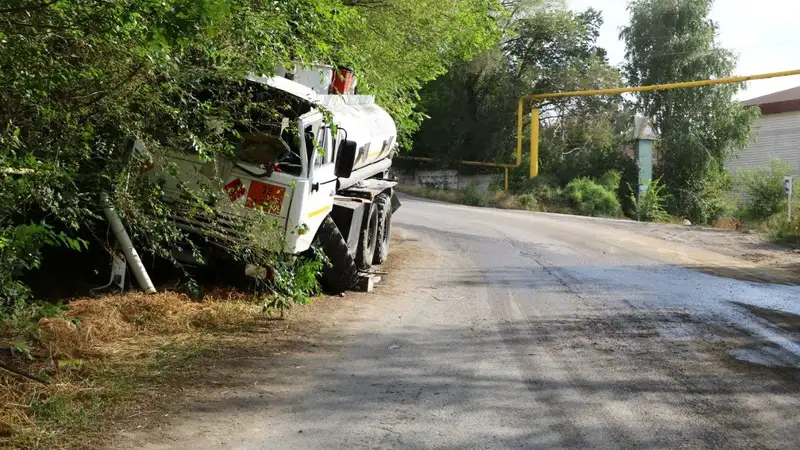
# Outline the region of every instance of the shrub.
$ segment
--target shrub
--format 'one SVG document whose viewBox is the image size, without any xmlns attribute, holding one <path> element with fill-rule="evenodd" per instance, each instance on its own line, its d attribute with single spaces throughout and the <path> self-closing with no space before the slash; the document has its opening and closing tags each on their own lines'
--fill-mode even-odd
<svg viewBox="0 0 800 450">
<path fill-rule="evenodd" d="M 43 247 L 64 246 L 79 251 L 86 247 L 86 242 L 79 239 L 70 238 L 62 232 L 56 233 L 48 224 L 29 224 L 13 226 L 0 227 L 0 321 L 17 323 L 23 321 L 23 317 L 29 314 L 37 315 L 34 311 L 38 311 L 40 305 L 33 305 L 29 308 L 27 302 L 31 297 L 31 290 L 18 279 L 25 271 L 34 270 L 40 267 Z"/>
<path fill-rule="evenodd" d="M 471 206 L 486 206 L 488 203 L 488 196 L 484 193 L 479 190 L 477 185 L 473 183 L 463 190 L 461 194 L 461 203 Z"/>
<path fill-rule="evenodd" d="M 800 245 L 800 215 L 793 215 L 793 220 L 789 223 L 786 212 L 782 212 L 774 215 L 761 223 L 759 229 L 767 234 L 770 239 L 775 242 L 796 246 Z"/>
<path fill-rule="evenodd" d="M 565 192 L 566 197 L 571 205 L 582 215 L 595 216 L 619 216 L 621 212 L 621 207 L 614 191 L 610 190 L 604 186 L 588 178 L 579 178 L 571 181 L 567 186 Z"/>
<path fill-rule="evenodd" d="M 604 173 L 598 181 L 599 184 L 604 187 L 610 191 L 615 192 L 617 191 L 619 187 L 621 182 L 622 176 L 621 172 L 615 170 L 611 170 Z"/>
<path fill-rule="evenodd" d="M 664 207 L 664 203 L 670 196 L 665 192 L 666 188 L 658 179 L 654 181 L 637 197 L 634 193 L 635 189 L 631 188 L 631 201 L 633 205 L 632 216 L 637 220 L 651 222 L 663 221 L 669 218 L 669 215 Z"/>
<path fill-rule="evenodd" d="M 740 180 L 745 187 L 748 198 L 740 209 L 740 214 L 743 219 L 756 221 L 765 220 L 786 209 L 787 199 L 782 186 L 783 177 L 791 172 L 791 167 L 784 161 L 776 159 L 770 162 L 769 167 L 763 167 L 744 171 L 739 174 Z"/>
<path fill-rule="evenodd" d="M 722 217 L 728 216 L 735 210 L 734 206 L 730 201 L 730 194 L 732 186 L 732 180 L 730 174 L 723 168 L 712 168 L 703 177 L 687 181 L 675 182 L 673 173 L 668 175 L 670 197 L 668 202 L 668 209 L 672 215 L 686 218 L 696 224 L 711 224 Z M 681 187 L 681 182 L 686 185 Z"/>
<path fill-rule="evenodd" d="M 527 210 L 536 210 L 538 207 L 538 201 L 535 195 L 528 193 L 517 196 L 517 202 L 520 208 Z"/>
</svg>

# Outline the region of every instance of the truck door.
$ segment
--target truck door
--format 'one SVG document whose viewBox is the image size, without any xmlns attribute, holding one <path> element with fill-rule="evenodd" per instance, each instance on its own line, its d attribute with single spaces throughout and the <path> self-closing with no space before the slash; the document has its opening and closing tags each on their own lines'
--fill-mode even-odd
<svg viewBox="0 0 800 450">
<path fill-rule="evenodd" d="M 308 175 L 310 182 L 310 192 L 307 204 L 303 208 L 301 223 L 305 223 L 309 228 L 311 232 L 305 237 L 310 240 L 326 216 L 332 209 L 336 186 L 334 144 L 330 127 L 324 123 L 322 113 L 316 113 L 303 119 L 304 144 L 308 157 Z"/>
</svg>

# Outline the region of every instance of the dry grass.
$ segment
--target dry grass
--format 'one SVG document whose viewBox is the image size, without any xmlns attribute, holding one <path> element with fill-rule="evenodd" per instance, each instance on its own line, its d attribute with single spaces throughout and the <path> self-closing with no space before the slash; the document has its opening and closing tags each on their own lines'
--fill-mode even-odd
<svg viewBox="0 0 800 450">
<path fill-rule="evenodd" d="M 727 217 L 723 217 L 716 220 L 712 225 L 713 228 L 723 229 L 733 231 L 737 231 L 742 229 L 742 224 L 740 220 L 735 218 Z"/>
<path fill-rule="evenodd" d="M 30 357 L 15 355 L 10 364 L 33 375 L 49 379 L 51 384 L 42 384 L 20 378 L 0 370 L 0 447 L 23 448 L 85 448 L 100 444 L 109 423 L 130 413 L 134 398 L 140 404 L 164 395 L 160 391 L 168 385 L 171 378 L 190 369 L 196 359 L 234 332 L 254 331 L 263 328 L 267 318 L 261 312 L 261 307 L 243 294 L 219 292 L 197 302 L 177 293 L 164 293 L 152 296 L 134 293 L 72 302 L 63 318 L 41 319 L 38 324 L 24 330 L 5 329 L 0 336 L 0 345 L 7 348 L 16 346 L 29 351 Z"/>
</svg>

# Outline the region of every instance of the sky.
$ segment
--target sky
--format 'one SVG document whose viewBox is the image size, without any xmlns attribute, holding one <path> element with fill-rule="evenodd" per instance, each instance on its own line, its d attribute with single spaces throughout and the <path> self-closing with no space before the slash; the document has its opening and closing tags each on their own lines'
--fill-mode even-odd
<svg viewBox="0 0 800 450">
<path fill-rule="evenodd" d="M 735 75 L 750 75 L 769 72 L 800 69 L 800 0 L 716 0 L 711 17 L 719 26 L 718 39 L 722 46 L 734 51 L 740 57 Z M 629 15 L 626 9 L 629 0 L 567 0 L 573 10 L 580 11 L 590 7 L 603 12 L 604 24 L 597 44 L 606 49 L 611 64 L 616 65 L 623 61 L 625 48 L 623 43 L 618 39 L 621 28 L 628 24 Z M 795 87 L 800 86 L 800 76 L 789 77 L 749 82 L 747 90 L 736 96 L 741 100 L 748 99 Z"/>
</svg>

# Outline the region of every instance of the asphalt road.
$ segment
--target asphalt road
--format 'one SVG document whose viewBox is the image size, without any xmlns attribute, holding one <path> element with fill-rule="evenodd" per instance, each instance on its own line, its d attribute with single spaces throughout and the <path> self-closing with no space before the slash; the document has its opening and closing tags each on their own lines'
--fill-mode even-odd
<svg viewBox="0 0 800 450">
<path fill-rule="evenodd" d="M 613 222 L 539 214 L 481 209 L 408 199 L 395 217 L 395 246 L 388 278 L 374 294 L 358 297 L 359 303 L 331 330 L 328 345 L 319 352 L 285 357 L 280 366 L 248 377 L 264 389 L 223 394 L 181 414 L 163 433 L 144 438 L 137 448 L 248 449 L 377 448 L 800 448 L 800 377 L 792 351 L 797 342 L 752 313 L 748 305 L 800 313 L 799 287 L 740 281 L 707 273 L 732 261 L 707 250 L 689 248 L 616 229 Z M 685 268 L 692 260 L 709 271 Z"/>
</svg>

